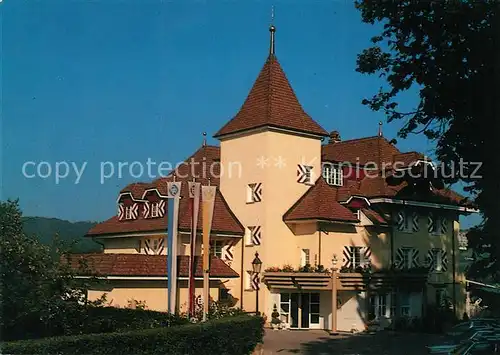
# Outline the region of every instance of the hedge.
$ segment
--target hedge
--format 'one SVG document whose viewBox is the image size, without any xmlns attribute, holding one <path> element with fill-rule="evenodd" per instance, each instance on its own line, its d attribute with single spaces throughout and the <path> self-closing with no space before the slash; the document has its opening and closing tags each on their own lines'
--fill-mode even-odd
<svg viewBox="0 0 500 355">
<path fill-rule="evenodd" d="M 161 312 L 148 310 L 132 309 L 124 309 L 112 307 L 78 307 L 72 308 L 68 307 L 65 311 L 61 311 L 56 314 L 48 321 L 43 322 L 40 316 L 35 312 L 31 313 L 9 326 L 4 326 L 1 332 L 1 339 L 6 341 L 31 339 L 60 336 L 77 335 L 97 333 L 105 333 L 157 328 L 189 323 L 187 319 Z"/>
<path fill-rule="evenodd" d="M 260 317 L 244 315 L 245 316 L 228 317 L 203 323 L 183 325 L 174 327 L 142 330 L 127 332 L 58 337 L 2 343 L 2 354 L 79 355 L 83 354 L 112 355 L 134 354 L 141 355 L 171 354 L 194 355 L 209 355 L 216 354 L 239 355 L 250 354 L 258 343 L 262 342 L 263 334 L 263 319 Z"/>
</svg>

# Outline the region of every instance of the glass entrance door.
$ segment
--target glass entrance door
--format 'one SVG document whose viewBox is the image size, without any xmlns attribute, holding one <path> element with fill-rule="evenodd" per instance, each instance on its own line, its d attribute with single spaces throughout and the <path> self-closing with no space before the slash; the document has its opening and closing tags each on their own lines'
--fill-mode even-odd
<svg viewBox="0 0 500 355">
<path fill-rule="evenodd" d="M 291 304 L 291 320 L 290 327 L 293 328 L 298 328 L 299 326 L 298 320 L 299 318 L 299 294 L 295 293 L 290 294 Z"/>
<path fill-rule="evenodd" d="M 320 293 L 280 293 L 280 319 L 290 325 L 290 328 L 303 329 L 320 329 Z"/>
<path fill-rule="evenodd" d="M 301 296 L 301 303 L 300 307 L 302 312 L 301 313 L 301 328 L 309 328 L 310 318 L 309 320 L 310 310 L 310 294 L 308 293 L 302 293 Z"/>
</svg>

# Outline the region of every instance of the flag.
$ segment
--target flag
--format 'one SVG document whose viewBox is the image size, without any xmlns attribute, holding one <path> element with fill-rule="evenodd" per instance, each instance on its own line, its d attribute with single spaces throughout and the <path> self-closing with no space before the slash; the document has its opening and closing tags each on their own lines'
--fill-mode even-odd
<svg viewBox="0 0 500 355">
<path fill-rule="evenodd" d="M 181 187 L 181 182 L 167 182 L 167 188 L 168 206 L 167 210 L 168 214 L 167 219 L 167 235 L 168 239 L 167 242 L 168 246 L 167 253 L 167 266 L 168 294 L 167 292 L 168 303 L 167 308 L 169 313 L 176 313 L 177 279 L 177 236 L 178 224 L 179 206 Z"/>
<path fill-rule="evenodd" d="M 203 319 L 206 320 L 209 309 L 209 289 L 210 249 L 210 236 L 213 214 L 216 190 L 216 186 L 202 186 L 202 213 L 203 221 L 202 219 L 203 229 L 203 304 L 204 310 Z"/>
<path fill-rule="evenodd" d="M 195 264 L 196 246 L 197 226 L 199 210 L 200 196 L 200 190 L 201 184 L 196 182 L 188 182 L 190 202 L 190 206 L 192 221 L 191 228 L 190 251 L 189 286 L 188 285 L 189 293 L 189 315 L 194 317 L 195 303 Z"/>
</svg>

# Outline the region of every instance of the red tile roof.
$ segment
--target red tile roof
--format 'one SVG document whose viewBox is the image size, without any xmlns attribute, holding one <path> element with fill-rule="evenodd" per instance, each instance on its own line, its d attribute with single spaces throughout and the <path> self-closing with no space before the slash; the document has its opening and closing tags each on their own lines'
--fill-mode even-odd
<svg viewBox="0 0 500 355">
<path fill-rule="evenodd" d="M 121 190 L 122 194 L 131 193 L 135 200 L 141 200 L 145 191 L 151 188 L 157 189 L 161 195 L 167 196 L 167 181 L 173 181 L 174 172 L 177 181 L 182 181 L 181 198 L 179 209 L 179 230 L 190 230 L 190 218 L 188 192 L 188 181 L 192 181 L 193 177 L 204 185 L 208 184 L 210 177 L 210 184 L 219 186 L 220 166 L 218 162 L 220 158 L 220 148 L 213 146 L 204 146 L 199 149 L 172 173 L 165 177 L 157 179 L 152 183 L 133 183 Z M 141 213 L 136 220 L 120 220 L 115 216 L 95 226 L 88 232 L 89 236 L 129 233 L 134 232 L 165 231 L 167 226 L 167 217 L 143 219 Z M 218 232 L 232 234 L 243 235 L 245 230 L 230 208 L 219 189 L 217 189 L 215 201 L 212 229 L 214 233 Z M 201 230 L 201 212 L 198 221 L 199 230 Z M 168 209 L 166 205 L 165 212 Z"/>
<path fill-rule="evenodd" d="M 270 55 L 260 72 L 244 103 L 234 118 L 232 119 L 217 132 L 213 137 L 221 137 L 229 134 L 241 132 L 256 128 L 265 127 L 277 127 L 322 136 L 329 134 L 304 111 L 295 94 L 288 80 L 277 59 L 274 55 Z"/>
<path fill-rule="evenodd" d="M 143 218 L 140 213 L 136 220 L 118 220 L 117 216 L 112 217 L 106 221 L 98 224 L 91 229 L 87 235 L 91 236 L 137 232 L 161 231 L 165 231 L 167 227 L 167 217 L 159 218 Z M 212 233 L 223 233 L 239 235 L 243 235 L 245 230 L 242 225 L 230 209 L 221 192 L 217 189 L 215 200 L 212 227 Z M 183 230 L 187 231 L 191 230 L 190 219 L 190 210 L 189 199 L 185 197 L 180 199 L 179 212 L 179 230 Z M 183 182 L 182 186 L 181 195 L 187 194 L 187 182 Z M 202 214 L 200 209 L 198 224 L 198 230 L 201 231 L 202 227 L 201 220 Z M 168 205 L 165 205 L 165 212 L 167 215 Z"/>
<path fill-rule="evenodd" d="M 137 276 L 162 277 L 167 276 L 166 259 L 166 255 L 123 254 L 110 254 L 102 253 L 100 254 L 71 254 L 68 256 L 70 265 L 75 271 L 81 275 L 88 275 L 88 271 L 84 271 L 80 268 L 82 260 L 86 264 L 90 272 L 103 276 Z M 238 273 L 232 269 L 219 258 L 212 256 L 210 267 L 210 277 L 232 278 L 239 277 Z M 189 256 L 178 256 L 178 277 L 189 277 Z M 202 260 L 198 255 L 195 259 L 195 277 L 203 277 Z"/>
<path fill-rule="evenodd" d="M 376 211 L 372 209 L 366 208 L 362 208 L 361 210 L 365 215 L 365 216 L 369 219 L 374 223 L 380 225 L 388 225 L 388 221 L 380 214 Z"/>
<path fill-rule="evenodd" d="M 337 199 L 338 189 L 335 187 L 328 185 L 321 176 L 316 182 L 314 186 L 310 187 L 302 197 L 287 211 L 283 217 L 283 221 L 303 220 L 316 219 L 320 220 L 337 221 L 356 222 L 357 220 L 352 211 L 340 204 Z"/>
<path fill-rule="evenodd" d="M 382 163 L 393 163 L 393 156 L 401 153 L 397 148 L 383 137 L 375 136 L 373 137 L 369 137 L 338 142 L 336 143 L 330 143 L 322 146 L 322 161 L 347 162 L 354 164 L 358 163 L 363 166 L 370 162 L 377 164 Z M 379 157 L 379 150 L 380 152 L 380 160 Z"/>
</svg>

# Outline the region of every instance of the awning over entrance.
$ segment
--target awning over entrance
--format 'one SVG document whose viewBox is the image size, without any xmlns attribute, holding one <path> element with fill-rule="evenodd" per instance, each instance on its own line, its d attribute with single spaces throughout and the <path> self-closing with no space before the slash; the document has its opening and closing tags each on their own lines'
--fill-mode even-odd
<svg viewBox="0 0 500 355">
<path fill-rule="evenodd" d="M 295 272 L 265 272 L 263 276 L 263 282 L 267 285 L 269 289 L 280 289 L 303 290 L 332 290 L 331 282 L 332 278 L 330 274 L 326 273 L 317 273 Z"/>
<path fill-rule="evenodd" d="M 358 291 L 378 289 L 394 288 L 394 287 L 419 290 L 423 288 L 427 281 L 428 276 L 427 272 L 384 271 L 386 272 L 362 273 L 335 273 L 336 287 L 337 291 Z M 280 272 L 265 272 L 263 276 L 263 281 L 269 289 L 311 290 L 332 290 L 333 278 L 331 273 Z"/>
<path fill-rule="evenodd" d="M 372 290 L 378 289 L 397 288 L 413 290 L 411 289 L 420 290 L 426 285 L 428 274 L 425 272 L 420 273 L 412 272 L 392 272 L 361 273 L 339 273 L 337 281 L 337 290 L 340 291 L 365 290 L 369 289 Z"/>
</svg>

